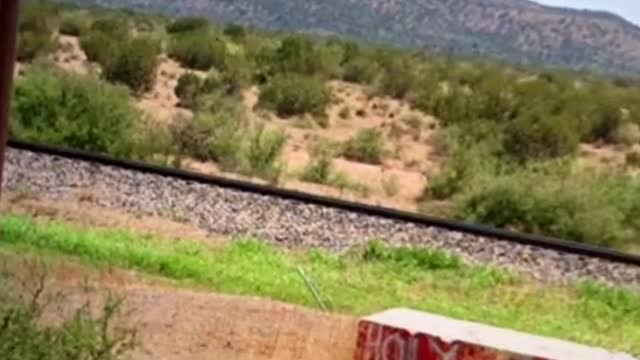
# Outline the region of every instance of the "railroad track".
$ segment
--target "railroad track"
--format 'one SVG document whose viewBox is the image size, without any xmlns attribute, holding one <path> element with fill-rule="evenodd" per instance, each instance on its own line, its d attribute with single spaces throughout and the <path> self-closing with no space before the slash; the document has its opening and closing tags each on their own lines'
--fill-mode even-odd
<svg viewBox="0 0 640 360">
<path fill-rule="evenodd" d="M 4 186 L 10 191 L 19 186 L 26 187 L 42 196 L 59 199 L 70 198 L 76 191 L 90 189 L 99 205 L 150 215 L 171 216 L 217 234 L 233 236 L 247 235 L 288 246 L 320 247 L 333 251 L 340 251 L 359 245 L 373 238 L 382 238 L 392 245 L 423 246 L 440 249 L 460 255 L 470 262 L 506 266 L 543 280 L 562 281 L 585 277 L 640 288 L 640 256 L 576 242 L 503 230 L 486 226 L 438 218 L 238 180 L 202 174 L 81 151 L 11 140 L 7 160 L 7 174 Z"/>
</svg>

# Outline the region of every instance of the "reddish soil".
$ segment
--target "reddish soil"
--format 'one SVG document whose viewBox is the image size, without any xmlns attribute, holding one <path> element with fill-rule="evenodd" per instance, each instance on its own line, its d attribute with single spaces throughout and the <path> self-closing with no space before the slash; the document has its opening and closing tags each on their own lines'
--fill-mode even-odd
<svg viewBox="0 0 640 360">
<path fill-rule="evenodd" d="M 134 359 L 185 359 L 318 360 L 329 360 L 352 359 L 356 342 L 356 319 L 352 317 L 322 313 L 282 303 L 260 299 L 222 295 L 178 288 L 162 280 L 144 279 L 133 273 L 110 269 L 99 272 L 67 261 L 47 259 L 47 295 L 63 293 L 62 300 L 47 308 L 43 319 L 45 323 L 55 322 L 70 314 L 86 301 L 97 307 L 108 292 L 124 297 L 123 314 L 117 318 L 117 324 L 128 328 L 133 327 L 137 330 L 137 346 L 132 355 Z M 41 265 L 31 258 L 26 261 L 0 254 L 4 267 L 20 280 L 32 279 L 41 271 Z"/>
</svg>

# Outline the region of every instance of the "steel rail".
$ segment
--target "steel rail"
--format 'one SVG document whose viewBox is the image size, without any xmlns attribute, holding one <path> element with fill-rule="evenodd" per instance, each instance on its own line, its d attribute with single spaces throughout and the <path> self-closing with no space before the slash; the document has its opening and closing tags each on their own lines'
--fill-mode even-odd
<svg viewBox="0 0 640 360">
<path fill-rule="evenodd" d="M 360 203 L 287 189 L 217 176 L 204 174 L 175 168 L 161 166 L 138 161 L 120 159 L 107 155 L 49 145 L 39 144 L 10 139 L 8 143 L 10 148 L 57 156 L 69 159 L 84 161 L 118 168 L 212 185 L 220 187 L 285 199 L 298 201 L 310 204 L 399 221 L 440 228 L 452 231 L 501 240 L 553 250 L 565 253 L 603 259 L 615 262 L 640 266 L 640 256 L 623 252 L 618 250 L 550 237 L 516 232 L 483 225 L 469 223 L 456 220 L 438 218 L 420 214 L 389 208 Z"/>
</svg>

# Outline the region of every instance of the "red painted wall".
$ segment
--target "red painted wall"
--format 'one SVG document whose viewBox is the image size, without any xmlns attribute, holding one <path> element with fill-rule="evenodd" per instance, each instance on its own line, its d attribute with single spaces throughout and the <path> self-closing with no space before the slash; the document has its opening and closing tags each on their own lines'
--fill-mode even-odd
<svg viewBox="0 0 640 360">
<path fill-rule="evenodd" d="M 358 340 L 355 360 L 550 360 L 514 354 L 473 344 L 458 341 L 446 342 L 436 336 L 421 333 L 412 334 L 407 331 L 373 323 L 364 320 L 359 323 L 358 332 Z"/>
</svg>

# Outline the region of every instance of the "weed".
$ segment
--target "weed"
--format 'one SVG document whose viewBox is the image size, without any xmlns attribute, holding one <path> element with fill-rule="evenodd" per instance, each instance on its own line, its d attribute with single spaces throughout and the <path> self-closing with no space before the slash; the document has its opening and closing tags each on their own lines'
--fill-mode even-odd
<svg viewBox="0 0 640 360">
<path fill-rule="evenodd" d="M 1 280 L 0 285 L 0 316 L 3 325 L 0 329 L 0 359 L 68 359 L 109 360 L 124 359 L 136 346 L 136 329 L 116 326 L 116 316 L 120 315 L 123 299 L 108 295 L 97 316 L 91 313 L 91 303 L 86 303 L 76 309 L 73 314 L 57 325 L 44 327 L 40 324 L 47 306 L 58 305 L 65 302 L 65 294 L 45 295 L 46 273 L 42 265 L 38 264 L 39 268 L 34 271 L 39 273 L 36 278 L 18 279 L 14 276 L 0 275 Z"/>
<path fill-rule="evenodd" d="M 281 158 L 282 152 L 287 139 L 285 133 L 267 129 L 262 123 L 251 130 L 247 140 L 248 144 L 245 153 L 247 164 L 247 169 L 250 174 L 267 180 L 274 183 L 277 183 L 283 171 L 283 165 Z"/>
<path fill-rule="evenodd" d="M 381 132 L 375 129 L 371 128 L 361 130 L 344 144 L 343 156 L 351 160 L 374 164 L 380 164 L 385 153 L 384 142 L 384 138 Z"/>
</svg>

